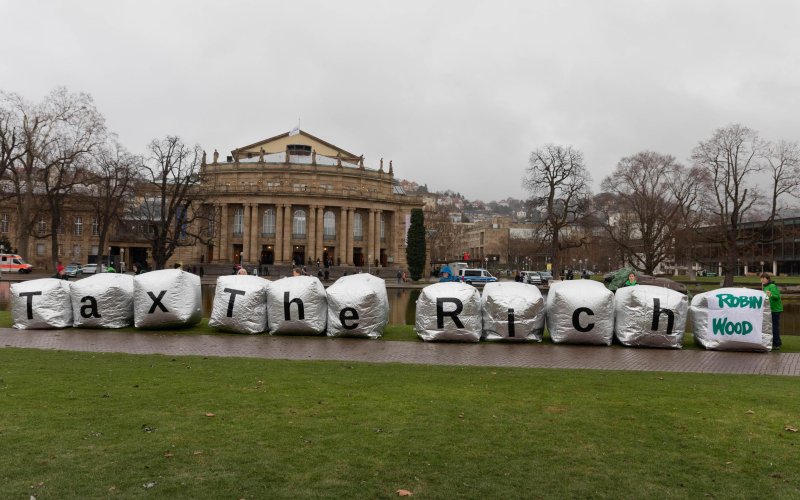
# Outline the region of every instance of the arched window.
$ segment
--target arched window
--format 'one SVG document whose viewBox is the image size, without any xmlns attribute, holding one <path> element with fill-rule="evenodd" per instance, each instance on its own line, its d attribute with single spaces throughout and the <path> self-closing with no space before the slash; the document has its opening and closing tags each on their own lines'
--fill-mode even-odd
<svg viewBox="0 0 800 500">
<path fill-rule="evenodd" d="M 244 230 L 243 221 L 243 215 L 244 211 L 243 208 L 236 208 L 234 211 L 234 218 L 233 233 L 239 235 L 243 234 Z"/>
<path fill-rule="evenodd" d="M 293 215 L 293 238 L 300 238 L 305 237 L 306 233 L 306 212 L 303 210 L 296 210 Z"/>
<path fill-rule="evenodd" d="M 323 237 L 326 239 L 331 239 L 335 238 L 336 234 L 336 218 L 333 212 L 329 211 L 325 211 L 323 218 Z"/>
<path fill-rule="evenodd" d="M 276 231 L 276 221 L 275 212 L 272 208 L 265 210 L 263 218 L 262 229 L 263 236 L 274 236 Z"/>
<path fill-rule="evenodd" d="M 363 230 L 362 217 L 360 213 L 355 213 L 354 218 L 354 224 L 353 233 L 354 239 L 359 241 L 363 239 Z"/>
</svg>

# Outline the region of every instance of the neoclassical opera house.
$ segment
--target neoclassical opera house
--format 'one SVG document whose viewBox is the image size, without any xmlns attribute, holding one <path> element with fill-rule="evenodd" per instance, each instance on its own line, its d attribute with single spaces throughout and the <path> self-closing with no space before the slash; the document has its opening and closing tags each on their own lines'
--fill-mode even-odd
<svg viewBox="0 0 800 500">
<path fill-rule="evenodd" d="M 223 158 L 215 150 L 211 161 L 202 166 L 204 202 L 214 207 L 221 227 L 213 229 L 214 241 L 207 246 L 182 249 L 172 260 L 251 265 L 262 264 L 304 264 L 320 262 L 335 265 L 405 267 L 405 237 L 412 209 L 423 207 L 420 197 L 407 195 L 395 182 L 392 164 L 384 165 L 382 158 L 377 169 L 364 167 L 364 159 L 303 131 L 296 130 L 235 149 Z"/>
</svg>

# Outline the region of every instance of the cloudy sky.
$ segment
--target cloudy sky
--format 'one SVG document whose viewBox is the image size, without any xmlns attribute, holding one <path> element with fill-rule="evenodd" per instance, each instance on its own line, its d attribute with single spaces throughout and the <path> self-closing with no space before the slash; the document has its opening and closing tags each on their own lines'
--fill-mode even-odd
<svg viewBox="0 0 800 500">
<path fill-rule="evenodd" d="M 365 154 L 367 166 L 377 167 L 380 158 L 393 159 L 396 175 L 439 190 L 453 189 L 469 197 L 487 200 L 526 196 L 521 184 L 530 151 L 549 142 L 572 145 L 583 151 L 596 187 L 622 157 L 647 149 L 670 154 L 687 163 L 692 148 L 720 127 L 737 121 L 759 131 L 765 139 L 800 140 L 800 2 L 719 0 L 609 1 L 346 1 L 74 1 L 0 0 L 3 25 L 0 35 L 0 88 L 37 101 L 57 85 L 91 94 L 112 128 L 131 152 L 142 152 L 151 139 L 173 133 L 210 151 L 225 151 L 291 130 L 299 120 L 302 129 L 357 154 Z"/>
</svg>

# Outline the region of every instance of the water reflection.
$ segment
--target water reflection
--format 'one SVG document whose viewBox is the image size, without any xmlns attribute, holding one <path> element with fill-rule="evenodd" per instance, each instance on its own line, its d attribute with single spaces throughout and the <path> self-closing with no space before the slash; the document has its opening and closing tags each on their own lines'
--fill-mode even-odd
<svg viewBox="0 0 800 500">
<path fill-rule="evenodd" d="M 413 325 L 415 321 L 416 301 L 420 293 L 420 288 L 387 288 L 390 309 L 389 324 L 404 324 Z M 782 334 L 793 335 L 800 333 L 800 297 L 792 296 L 783 299 L 784 311 L 781 318 Z M 211 312 L 215 290 L 215 284 L 202 285 L 202 304 L 204 317 L 208 317 Z M 0 281 L 0 310 L 8 311 L 10 296 L 9 292 L 10 282 L 6 281 Z"/>
</svg>

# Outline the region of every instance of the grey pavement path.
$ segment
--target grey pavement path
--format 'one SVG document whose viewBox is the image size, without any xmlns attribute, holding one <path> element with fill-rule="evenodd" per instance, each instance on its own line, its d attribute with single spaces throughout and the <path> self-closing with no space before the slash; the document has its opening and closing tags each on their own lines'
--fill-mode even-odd
<svg viewBox="0 0 800 500">
<path fill-rule="evenodd" d="M 748 374 L 800 376 L 800 353 L 743 353 L 694 350 L 672 350 L 595 346 L 536 344 L 466 344 L 271 336 L 171 334 L 152 332 L 122 332 L 111 330 L 64 329 L 60 330 L 20 330 L 0 327 L 0 349 L 10 347 L 91 352 L 113 352 L 117 353 L 209 356 L 296 360 L 326 360 L 360 362 L 442 365 L 647 371 Z"/>
</svg>

